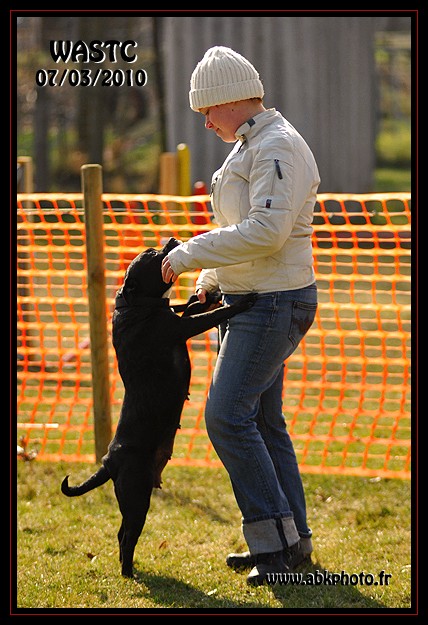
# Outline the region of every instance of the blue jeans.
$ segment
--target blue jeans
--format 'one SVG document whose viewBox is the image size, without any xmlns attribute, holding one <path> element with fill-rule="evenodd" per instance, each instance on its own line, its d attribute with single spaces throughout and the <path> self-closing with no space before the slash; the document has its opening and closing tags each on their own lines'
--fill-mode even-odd
<svg viewBox="0 0 428 625">
<path fill-rule="evenodd" d="M 311 537 L 311 531 L 307 525 L 305 497 L 295 453 L 282 412 L 282 398 L 285 360 L 292 354 L 313 323 L 317 306 L 317 288 L 315 284 L 301 289 L 260 294 L 253 308 L 237 315 L 220 327 L 220 348 L 207 402 L 205 416 L 208 435 L 230 477 L 235 497 L 242 514 L 242 529 L 251 553 L 260 553 L 277 551 L 298 541 L 300 537 Z M 239 299 L 240 295 L 224 295 L 225 303 L 231 304 Z"/>
</svg>

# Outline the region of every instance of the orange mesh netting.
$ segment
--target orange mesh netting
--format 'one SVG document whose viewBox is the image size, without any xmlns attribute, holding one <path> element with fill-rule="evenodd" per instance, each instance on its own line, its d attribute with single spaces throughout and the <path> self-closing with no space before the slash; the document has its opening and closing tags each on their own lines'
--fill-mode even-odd
<svg viewBox="0 0 428 625">
<path fill-rule="evenodd" d="M 302 472 L 410 478 L 410 313 L 411 287 L 410 193 L 366 195 L 320 194 L 314 220 L 313 246 L 319 293 L 319 307 L 314 325 L 287 365 L 285 376 L 284 411 Z M 37 449 L 42 460 L 94 461 L 88 307 L 86 292 L 86 258 L 83 202 L 81 194 L 22 194 L 18 196 L 17 228 L 18 388 L 17 398 L 18 438 L 27 449 Z M 183 240 L 212 227 L 209 196 L 103 195 L 108 310 L 111 315 L 115 292 L 131 259 L 146 247 L 160 247 L 171 235 Z M 221 465 L 208 440 L 204 424 L 204 406 L 216 357 L 217 331 L 211 331 L 188 341 L 192 367 L 190 398 L 183 411 L 182 427 L 177 436 L 172 463 L 202 466 Z M 124 392 L 110 340 L 110 386 L 113 426 L 117 421 Z M 193 293 L 197 272 L 181 275 L 175 286 L 172 301 L 183 302 Z"/>
</svg>

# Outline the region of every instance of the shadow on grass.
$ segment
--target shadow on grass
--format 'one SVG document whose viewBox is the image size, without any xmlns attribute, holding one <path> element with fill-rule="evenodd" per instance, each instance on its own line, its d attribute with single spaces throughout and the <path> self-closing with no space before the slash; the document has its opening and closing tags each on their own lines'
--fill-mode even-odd
<svg viewBox="0 0 428 625">
<path fill-rule="evenodd" d="M 376 575 L 359 577 L 355 574 L 350 574 L 344 571 L 332 571 L 323 567 L 320 563 L 316 562 L 297 569 L 289 583 L 277 583 L 270 586 L 277 600 L 285 607 L 291 607 L 299 609 L 319 610 L 333 612 L 366 611 L 371 609 L 378 610 L 384 609 L 388 606 L 360 591 L 362 585 L 377 586 L 385 581 L 380 582 Z"/>
<path fill-rule="evenodd" d="M 136 571 L 134 575 L 135 581 L 144 585 L 150 593 L 150 597 L 152 601 L 159 605 L 160 609 L 187 609 L 191 611 L 208 610 L 217 610 L 226 611 L 231 608 L 232 609 L 240 608 L 242 612 L 258 610 L 264 610 L 265 607 L 262 601 L 242 601 L 241 603 L 223 598 L 217 598 L 206 593 L 185 582 L 169 576 L 155 574 Z"/>
<path fill-rule="evenodd" d="M 350 577 L 347 583 L 333 583 L 333 572 L 323 568 L 318 562 L 299 570 L 306 584 L 295 583 L 269 585 L 269 590 L 282 607 L 274 608 L 266 606 L 266 594 L 258 600 L 247 595 L 241 601 L 209 595 L 187 583 L 168 576 L 142 572 L 136 572 L 135 581 L 144 585 L 150 593 L 151 599 L 162 609 L 174 609 L 194 611 L 219 611 L 224 613 L 231 609 L 242 613 L 253 612 L 269 613 L 278 611 L 315 614 L 319 612 L 345 613 L 386 609 L 385 605 L 360 591 L 361 583 L 355 583 L 356 577 Z M 257 593 L 257 589 L 251 588 L 252 594 Z M 346 582 L 346 576 L 342 575 L 342 581 Z"/>
</svg>

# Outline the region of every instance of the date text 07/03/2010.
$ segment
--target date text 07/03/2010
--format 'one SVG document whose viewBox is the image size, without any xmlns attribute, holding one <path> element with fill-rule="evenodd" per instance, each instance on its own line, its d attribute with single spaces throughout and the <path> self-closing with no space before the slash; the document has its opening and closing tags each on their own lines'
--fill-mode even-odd
<svg viewBox="0 0 428 625">
<path fill-rule="evenodd" d="M 112 39 L 106 41 L 94 40 L 87 43 L 81 39 L 74 43 L 70 40 L 50 40 L 50 51 L 52 59 L 56 64 L 63 63 L 74 63 L 79 64 L 77 68 L 63 67 L 65 68 L 37 69 L 35 76 L 37 86 L 42 87 L 48 86 L 53 87 L 60 87 L 67 84 L 73 87 L 80 86 L 84 87 L 100 85 L 110 87 L 131 86 L 144 87 L 147 83 L 147 72 L 143 69 L 132 68 L 128 69 L 94 68 L 82 67 L 82 64 L 91 63 L 99 64 L 105 61 L 116 64 L 120 59 L 129 64 L 134 63 L 138 58 L 136 51 L 138 45 L 136 41 L 130 40 L 120 41 Z"/>
</svg>

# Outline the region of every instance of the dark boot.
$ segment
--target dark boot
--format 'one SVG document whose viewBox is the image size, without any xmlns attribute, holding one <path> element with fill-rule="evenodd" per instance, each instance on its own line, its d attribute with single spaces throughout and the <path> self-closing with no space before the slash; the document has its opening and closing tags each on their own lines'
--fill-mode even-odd
<svg viewBox="0 0 428 625">
<path fill-rule="evenodd" d="M 227 566 L 235 570 L 250 569 L 255 566 L 257 556 L 252 554 L 248 551 L 240 553 L 232 553 L 227 556 L 226 561 Z M 295 551 L 290 566 L 291 570 L 295 568 L 305 560 L 310 558 L 312 551 L 312 544 L 309 539 L 303 538 L 300 543 L 303 548 Z M 308 544 L 303 545 L 304 542 Z"/>
<path fill-rule="evenodd" d="M 232 553 L 227 556 L 226 561 L 227 566 L 228 566 L 235 570 L 239 570 L 248 568 L 252 568 L 256 563 L 256 555 L 253 555 L 248 551 L 241 553 Z"/>
<path fill-rule="evenodd" d="M 267 574 L 274 573 L 286 573 L 290 572 L 303 561 L 305 555 L 302 553 L 300 541 L 289 547 L 283 550 L 271 553 L 261 554 L 256 554 L 256 563 L 247 578 L 247 583 L 254 586 L 262 585 L 266 580 Z"/>
</svg>

